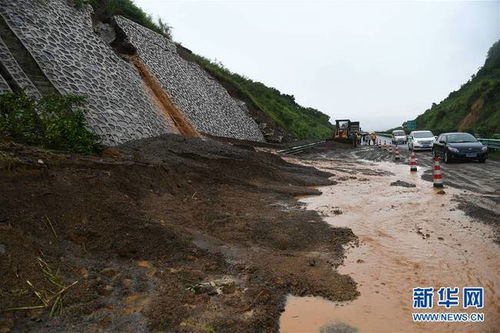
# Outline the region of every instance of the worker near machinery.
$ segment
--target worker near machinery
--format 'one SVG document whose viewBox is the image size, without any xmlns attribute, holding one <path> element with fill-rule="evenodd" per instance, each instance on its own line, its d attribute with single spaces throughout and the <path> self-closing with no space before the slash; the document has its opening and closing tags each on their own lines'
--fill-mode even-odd
<svg viewBox="0 0 500 333">
<path fill-rule="evenodd" d="M 358 147 L 357 146 L 358 137 L 358 133 L 356 132 L 354 132 L 350 134 L 350 139 L 352 143 L 354 148 Z"/>
<path fill-rule="evenodd" d="M 356 146 L 361 145 L 361 139 L 362 137 L 360 132 L 356 130 L 354 140 L 355 142 L 354 147 L 358 147 Z"/>
<path fill-rule="evenodd" d="M 362 142 L 361 140 L 362 145 L 368 145 L 369 143 L 369 138 L 368 133 L 363 133 L 362 136 Z"/>
<path fill-rule="evenodd" d="M 374 132 L 373 134 L 372 132 L 371 137 L 371 142 L 372 140 L 374 145 L 375 145 L 377 137 Z"/>
</svg>

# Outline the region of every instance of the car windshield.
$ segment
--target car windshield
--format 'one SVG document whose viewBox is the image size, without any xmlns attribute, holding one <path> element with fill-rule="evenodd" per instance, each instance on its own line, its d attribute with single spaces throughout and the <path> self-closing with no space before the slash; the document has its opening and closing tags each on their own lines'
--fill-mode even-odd
<svg viewBox="0 0 500 333">
<path fill-rule="evenodd" d="M 414 132 L 413 135 L 414 138 L 433 138 L 434 136 L 432 132 L 428 131 L 424 132 Z"/>
<path fill-rule="evenodd" d="M 457 133 L 455 134 L 451 134 L 447 135 L 447 142 L 452 143 L 456 143 L 473 142 L 477 142 L 477 140 L 473 135 L 466 133 Z"/>
<path fill-rule="evenodd" d="M 393 134 L 395 136 L 405 136 L 405 132 L 403 131 L 394 131 Z"/>
</svg>

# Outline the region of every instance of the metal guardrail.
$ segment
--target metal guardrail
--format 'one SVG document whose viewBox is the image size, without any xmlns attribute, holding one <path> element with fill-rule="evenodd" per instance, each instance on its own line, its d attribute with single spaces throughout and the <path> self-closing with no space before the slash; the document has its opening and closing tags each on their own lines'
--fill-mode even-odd
<svg viewBox="0 0 500 333">
<path fill-rule="evenodd" d="M 478 138 L 479 141 L 485 145 L 488 146 L 489 149 L 500 150 L 500 139 L 492 139 Z"/>
<path fill-rule="evenodd" d="M 376 132 L 374 133 L 378 136 L 388 137 L 392 137 L 392 134 L 383 132 Z"/>
<path fill-rule="evenodd" d="M 316 142 L 304 145 L 298 146 L 293 147 L 281 150 L 278 151 L 279 154 L 287 154 L 292 155 L 300 153 L 304 151 L 320 144 L 324 143 L 326 141 L 318 141 L 320 142 Z"/>
<path fill-rule="evenodd" d="M 283 154 L 287 154 L 291 155 L 298 154 L 320 144 L 324 143 L 326 141 L 320 141 L 312 143 L 293 147 L 281 150 L 276 153 Z M 500 139 L 492 139 L 478 138 L 479 141 L 485 145 L 490 149 L 496 150 L 500 150 Z M 385 133 L 376 132 L 377 136 L 391 137 L 391 134 Z"/>
</svg>

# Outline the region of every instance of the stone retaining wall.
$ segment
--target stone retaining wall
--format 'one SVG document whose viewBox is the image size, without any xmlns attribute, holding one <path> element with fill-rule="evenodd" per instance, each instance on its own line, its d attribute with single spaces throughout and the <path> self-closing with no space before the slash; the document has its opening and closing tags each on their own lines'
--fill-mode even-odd
<svg viewBox="0 0 500 333">
<path fill-rule="evenodd" d="M 118 25 L 126 34 L 130 43 L 136 47 L 139 56 L 155 75 L 166 92 L 181 111 L 186 115 L 197 130 L 211 135 L 258 141 L 265 141 L 257 124 L 249 115 L 244 103 L 233 98 L 229 94 L 221 85 L 196 64 L 186 61 L 178 55 L 175 43 L 161 35 L 118 15 L 115 19 Z"/>
<path fill-rule="evenodd" d="M 87 117 L 89 125 L 96 133 L 102 137 L 105 144 L 114 145 L 134 139 L 154 136 L 175 131 L 169 120 L 154 103 L 144 89 L 141 78 L 131 65 L 120 57 L 93 32 L 91 18 L 91 8 L 76 9 L 63 0 L 0 0 L 0 13 L 11 29 L 27 48 L 46 76 L 62 94 L 82 95 L 87 97 L 88 111 Z"/>
<path fill-rule="evenodd" d="M 11 90 L 5 79 L 4 79 L 2 75 L 0 75 L 0 93 L 7 91 L 11 91 Z"/>
<path fill-rule="evenodd" d="M 22 43 L 29 58 L 34 60 L 52 86 L 62 94 L 87 96 L 87 121 L 92 130 L 102 137 L 105 144 L 114 145 L 130 140 L 177 132 L 170 117 L 164 113 L 132 64 L 117 54 L 106 39 L 113 33 L 102 37 L 95 32 L 99 27 L 93 27 L 91 18 L 92 10 L 90 6 L 79 9 L 72 6 L 69 0 L 0 0 L 0 13 L 10 29 Z M 224 88 L 197 65 L 187 62 L 177 54 L 175 44 L 161 35 L 121 17 L 115 19 L 138 51 L 139 56 L 160 83 L 167 94 L 198 131 L 212 135 L 259 141 L 264 139 L 255 121 L 247 114 L 245 104 L 232 98 Z M 9 54 L 9 46 L 0 44 L 0 63 L 9 65 L 9 73 L 21 78 L 22 74 Z M 11 54 L 16 57 L 19 50 Z"/>
<path fill-rule="evenodd" d="M 12 79 L 18 87 L 25 90 L 29 94 L 36 97 L 41 97 L 40 93 L 23 71 L 7 47 L 0 36 L 0 61 L 3 66 L 9 73 Z M 0 91 L 11 90 L 9 86 L 3 77 L 0 80 Z"/>
</svg>

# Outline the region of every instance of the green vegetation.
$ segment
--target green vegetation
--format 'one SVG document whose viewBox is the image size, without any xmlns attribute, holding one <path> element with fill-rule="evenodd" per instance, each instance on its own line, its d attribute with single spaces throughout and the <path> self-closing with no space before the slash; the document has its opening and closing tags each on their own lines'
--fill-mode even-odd
<svg viewBox="0 0 500 333">
<path fill-rule="evenodd" d="M 283 94 L 275 88 L 269 87 L 260 82 L 256 82 L 230 71 L 221 64 L 215 63 L 201 56 L 193 55 L 195 61 L 203 67 L 209 73 L 222 83 L 228 84 L 236 88 L 241 94 L 249 99 L 260 109 L 280 126 L 298 138 L 327 138 L 332 136 L 334 126 L 329 121 L 329 117 L 321 112 L 313 108 L 304 107 L 296 103 L 293 95 L 289 95 Z"/>
<path fill-rule="evenodd" d="M 101 147 L 99 137 L 88 130 L 85 126 L 85 120 L 83 111 L 74 109 L 82 104 L 85 98 L 77 96 L 60 96 L 56 95 L 45 97 L 37 101 L 23 92 L 19 93 L 6 92 L 0 95 L 0 136 L 8 137 L 19 142 L 31 145 L 36 145 L 47 148 L 85 154 L 93 154 L 99 151 Z"/>
<path fill-rule="evenodd" d="M 316 109 L 303 107 L 295 103 L 294 96 L 283 94 L 276 89 L 268 87 L 261 83 L 253 81 L 230 71 L 222 65 L 212 62 L 205 58 L 193 55 L 198 63 L 218 80 L 232 86 L 240 93 L 252 101 L 254 105 L 276 122 L 280 126 L 298 138 L 326 138 L 332 136 L 333 125 L 329 123 L 329 117 Z M 97 16 L 102 20 L 115 15 L 121 15 L 133 21 L 165 36 L 171 39 L 171 27 L 160 19 L 156 24 L 152 17 L 136 6 L 132 0 L 74 0 L 76 6 L 83 1 L 88 1 L 93 7 Z"/>
<path fill-rule="evenodd" d="M 88 0 L 88 4 L 91 4 L 95 12 L 100 19 L 108 18 L 114 15 L 121 15 L 139 24 L 163 35 L 168 38 L 171 38 L 171 27 L 160 19 L 155 23 L 151 15 L 147 14 L 131 0 Z M 74 0 L 75 6 L 81 6 L 83 1 L 87 1 L 87 0 Z"/>
<path fill-rule="evenodd" d="M 500 41 L 496 41 L 488 52 L 487 58 L 483 67 L 466 83 L 457 91 L 450 93 L 448 97 L 439 104 L 433 104 L 431 108 L 417 118 L 417 127 L 420 129 L 430 129 L 436 134 L 449 131 L 454 131 L 459 130 L 477 134 L 483 137 L 489 137 L 496 133 L 500 133 Z"/>
</svg>

